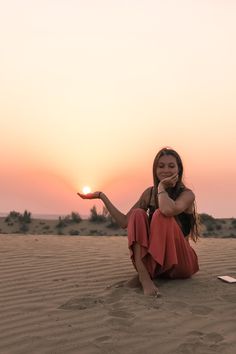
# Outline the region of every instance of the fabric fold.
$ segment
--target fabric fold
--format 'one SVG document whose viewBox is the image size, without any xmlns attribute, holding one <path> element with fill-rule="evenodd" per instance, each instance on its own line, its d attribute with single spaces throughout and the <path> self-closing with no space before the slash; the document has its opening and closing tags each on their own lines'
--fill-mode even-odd
<svg viewBox="0 0 236 354">
<path fill-rule="evenodd" d="M 138 208 L 131 211 L 128 222 L 128 243 L 131 259 L 135 267 L 133 248 L 134 243 L 137 242 L 141 247 L 141 254 L 142 260 L 152 278 L 163 276 L 170 278 L 188 278 L 199 270 L 197 255 L 191 246 L 187 238 L 185 238 L 183 233 L 174 217 L 168 217 L 162 214 L 158 208 L 154 213 L 150 224 L 149 226 L 148 217 L 145 210 Z"/>
</svg>

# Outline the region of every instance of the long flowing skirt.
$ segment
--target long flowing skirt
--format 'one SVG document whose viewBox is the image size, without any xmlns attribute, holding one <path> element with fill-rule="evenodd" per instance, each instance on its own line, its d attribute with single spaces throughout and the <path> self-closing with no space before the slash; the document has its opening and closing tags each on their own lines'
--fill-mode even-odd
<svg viewBox="0 0 236 354">
<path fill-rule="evenodd" d="M 173 216 L 169 217 L 162 214 L 158 208 L 154 213 L 150 225 L 148 219 L 146 212 L 142 209 L 138 208 L 131 211 L 128 222 L 128 243 L 131 259 L 135 267 L 133 248 L 134 243 L 137 242 L 141 248 L 141 257 L 152 279 L 161 276 L 159 277 L 178 278 L 186 278 L 190 277 L 199 270 L 197 255 L 194 250 L 190 245 L 189 241 L 185 237 L 180 227 Z"/>
</svg>

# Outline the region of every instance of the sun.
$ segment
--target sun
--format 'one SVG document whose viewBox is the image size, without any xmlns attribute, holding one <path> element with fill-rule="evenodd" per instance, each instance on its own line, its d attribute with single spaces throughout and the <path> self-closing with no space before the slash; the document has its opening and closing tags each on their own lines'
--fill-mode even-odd
<svg viewBox="0 0 236 354">
<path fill-rule="evenodd" d="M 87 194 L 91 192 L 91 188 L 88 186 L 84 186 L 82 190 L 83 192 L 83 194 Z"/>
</svg>

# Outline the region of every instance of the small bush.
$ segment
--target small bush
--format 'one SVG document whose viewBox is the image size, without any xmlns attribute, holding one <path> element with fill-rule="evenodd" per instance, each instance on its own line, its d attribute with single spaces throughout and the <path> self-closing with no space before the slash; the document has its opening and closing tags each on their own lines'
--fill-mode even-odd
<svg viewBox="0 0 236 354">
<path fill-rule="evenodd" d="M 90 209 L 91 214 L 89 220 L 90 221 L 96 223 L 94 222 L 99 223 L 107 222 L 105 221 L 107 220 L 105 215 L 103 214 L 98 214 L 97 211 L 96 206 L 93 206 L 91 210 Z"/>
<path fill-rule="evenodd" d="M 26 210 L 25 210 L 22 216 L 22 214 L 19 215 L 18 220 L 23 223 L 26 224 L 31 223 L 31 213 Z"/>
<path fill-rule="evenodd" d="M 120 228 L 120 226 L 111 216 L 110 214 L 107 218 L 107 220 L 109 223 L 107 225 L 108 228 L 116 230 Z"/>
<path fill-rule="evenodd" d="M 211 231 L 210 232 L 215 230 L 215 229 L 214 225 L 208 224 L 206 225 L 207 231 Z"/>
<path fill-rule="evenodd" d="M 71 212 L 71 221 L 74 223 L 80 223 L 82 220 L 81 215 L 80 217 L 79 213 L 75 212 Z"/>
<path fill-rule="evenodd" d="M 235 229 L 236 227 L 236 219 L 234 217 L 231 222 L 232 225 Z"/>
<path fill-rule="evenodd" d="M 80 232 L 77 230 L 73 230 L 73 229 L 69 231 L 69 233 L 71 236 L 75 236 L 80 235 Z"/>
<path fill-rule="evenodd" d="M 49 230 L 50 228 L 50 226 L 49 225 L 45 225 L 44 227 L 43 225 L 43 230 Z"/>
<path fill-rule="evenodd" d="M 28 224 L 24 223 L 22 224 L 21 224 L 19 229 L 20 233 L 27 233 L 29 231 L 29 227 Z"/>
<path fill-rule="evenodd" d="M 11 211 L 7 216 L 4 221 L 7 222 L 11 222 L 12 220 L 15 221 L 19 219 L 20 213 L 15 211 Z"/>
<path fill-rule="evenodd" d="M 67 221 L 61 217 L 59 217 L 59 220 L 57 225 L 55 226 L 59 229 L 63 228 L 67 226 Z"/>
<path fill-rule="evenodd" d="M 217 222 L 212 216 L 204 213 L 199 215 L 200 222 L 206 227 L 207 231 L 211 231 L 215 230 Z"/>
</svg>

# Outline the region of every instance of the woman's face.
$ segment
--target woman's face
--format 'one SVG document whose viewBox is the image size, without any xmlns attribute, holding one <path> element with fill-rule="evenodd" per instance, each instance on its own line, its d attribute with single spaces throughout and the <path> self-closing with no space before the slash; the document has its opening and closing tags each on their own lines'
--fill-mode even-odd
<svg viewBox="0 0 236 354">
<path fill-rule="evenodd" d="M 160 158 L 157 165 L 156 172 L 157 177 L 159 180 L 160 181 L 167 177 L 169 177 L 173 175 L 178 173 L 179 171 L 176 159 L 174 156 L 170 155 L 165 155 L 161 157 Z"/>
</svg>

